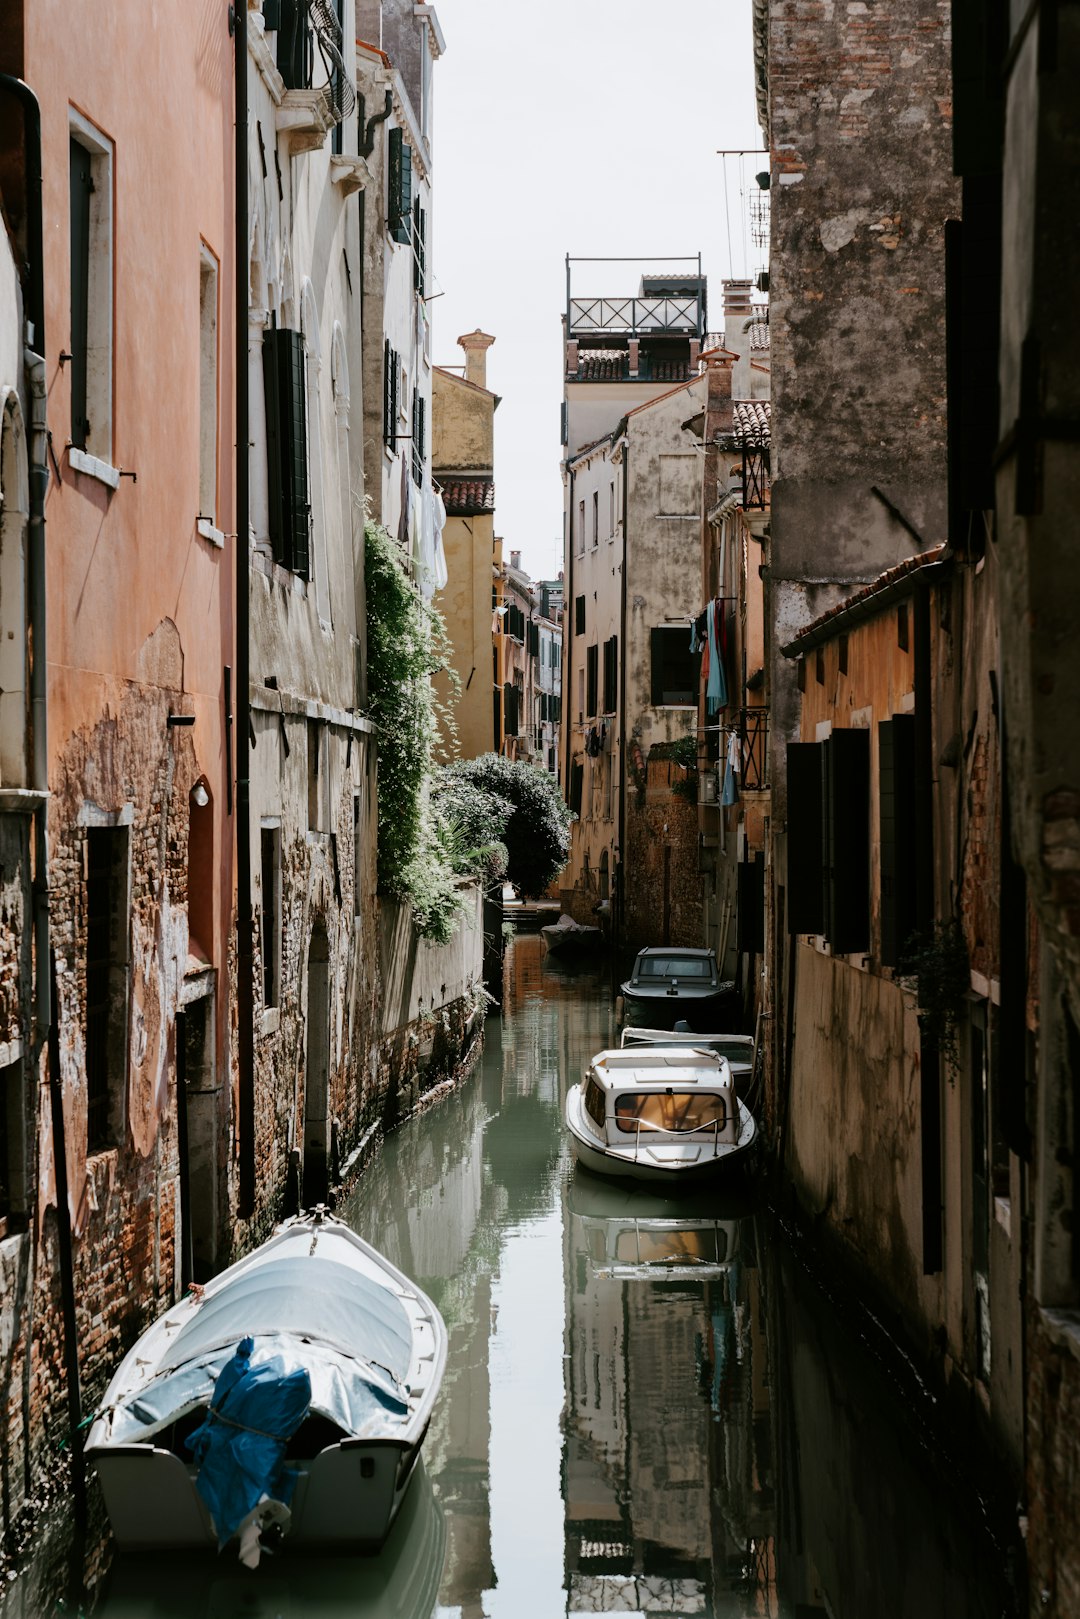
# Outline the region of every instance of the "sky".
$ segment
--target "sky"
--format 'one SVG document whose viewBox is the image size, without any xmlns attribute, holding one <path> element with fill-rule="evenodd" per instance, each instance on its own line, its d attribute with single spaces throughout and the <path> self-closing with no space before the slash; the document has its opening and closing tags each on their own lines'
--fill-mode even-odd
<svg viewBox="0 0 1080 1619">
<path fill-rule="evenodd" d="M 757 272 L 761 258 L 751 246 L 740 186 L 748 193 L 761 160 L 719 157 L 718 148 L 760 148 L 752 64 L 751 0 L 682 0 L 672 8 L 639 0 L 549 0 L 541 6 L 494 0 L 435 0 L 447 48 L 435 69 L 433 108 L 433 358 L 437 364 L 463 364 L 457 337 L 478 327 L 496 336 L 488 355 L 487 385 L 502 397 L 495 418 L 496 532 L 533 578 L 553 577 L 561 566 L 562 495 L 559 432 L 562 379 L 561 317 L 566 305 L 566 257 L 651 256 L 702 256 L 709 287 L 709 328 L 722 325 L 721 277 Z M 574 275 L 574 295 L 632 295 L 643 264 L 578 265 Z"/>
</svg>

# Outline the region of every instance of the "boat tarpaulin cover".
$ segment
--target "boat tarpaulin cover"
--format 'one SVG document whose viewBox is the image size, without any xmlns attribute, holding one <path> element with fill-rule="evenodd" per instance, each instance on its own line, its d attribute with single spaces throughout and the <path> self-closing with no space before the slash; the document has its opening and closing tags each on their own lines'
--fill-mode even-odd
<svg viewBox="0 0 1080 1619">
<path fill-rule="evenodd" d="M 407 1310 L 391 1289 L 345 1264 L 317 1256 L 290 1256 L 260 1262 L 216 1293 L 211 1292 L 178 1334 L 161 1360 L 160 1371 L 171 1370 L 249 1335 L 257 1338 L 285 1331 L 382 1366 L 403 1384 L 411 1361 L 413 1337 Z"/>
<path fill-rule="evenodd" d="M 220 1546 L 227 1542 L 266 1496 L 287 1506 L 295 1487 L 295 1472 L 282 1464 L 287 1442 L 305 1418 L 310 1405 L 310 1382 L 305 1369 L 288 1372 L 278 1357 L 252 1364 L 253 1339 L 245 1337 L 218 1377 L 207 1419 L 187 1440 L 199 1469 L 195 1486 L 210 1512 Z"/>
</svg>

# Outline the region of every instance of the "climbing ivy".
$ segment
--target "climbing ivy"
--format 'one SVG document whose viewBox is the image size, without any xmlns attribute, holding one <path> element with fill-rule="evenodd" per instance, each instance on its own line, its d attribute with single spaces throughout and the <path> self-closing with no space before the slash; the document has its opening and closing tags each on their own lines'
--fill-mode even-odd
<svg viewBox="0 0 1080 1619">
<path fill-rule="evenodd" d="M 380 892 L 411 905 L 417 934 L 445 944 L 452 935 L 461 907 L 454 866 L 452 832 L 430 799 L 433 756 L 442 732 L 452 729 L 452 717 L 436 696 L 432 676 L 451 668 L 448 639 L 440 612 L 425 600 L 406 573 L 401 549 L 382 526 L 370 520 L 365 523 L 365 572 L 368 640 L 369 710 L 378 738 L 378 883 Z"/>
<path fill-rule="evenodd" d="M 899 968 L 900 974 L 916 978 L 919 1027 L 929 1043 L 937 1050 L 950 1075 L 954 1077 L 960 1067 L 959 1032 L 970 988 L 970 963 L 962 929 L 956 919 L 935 923 L 932 930 L 912 935 L 907 942 Z"/>
</svg>

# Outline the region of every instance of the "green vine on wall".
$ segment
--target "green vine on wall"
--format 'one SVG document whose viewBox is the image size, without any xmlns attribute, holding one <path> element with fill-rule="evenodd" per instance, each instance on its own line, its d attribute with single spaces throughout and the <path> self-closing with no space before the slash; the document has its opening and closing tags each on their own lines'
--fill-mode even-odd
<svg viewBox="0 0 1080 1619">
<path fill-rule="evenodd" d="M 450 648 L 442 615 L 421 594 L 405 571 L 402 549 L 380 524 L 365 522 L 365 570 L 368 642 L 369 709 L 378 737 L 378 883 L 380 892 L 411 905 L 417 934 L 443 944 L 451 939 L 461 908 L 449 828 L 430 800 L 430 781 L 441 730 L 453 728 L 450 713 L 438 700 L 432 681 L 435 674 L 451 669 Z"/>
<path fill-rule="evenodd" d="M 899 972 L 916 980 L 919 1026 L 927 1042 L 936 1049 L 951 1075 L 956 1076 L 960 1066 L 959 1033 L 971 987 L 969 956 L 962 929 L 955 919 L 937 923 L 930 931 L 915 934 L 907 941 Z"/>
</svg>

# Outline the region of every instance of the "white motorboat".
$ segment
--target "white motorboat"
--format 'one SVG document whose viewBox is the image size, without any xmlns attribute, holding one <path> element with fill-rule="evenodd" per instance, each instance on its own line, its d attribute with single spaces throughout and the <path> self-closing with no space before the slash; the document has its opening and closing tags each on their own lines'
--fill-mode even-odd
<svg viewBox="0 0 1080 1619">
<path fill-rule="evenodd" d="M 754 1116 L 738 1097 L 727 1058 L 680 1044 L 603 1050 L 592 1059 L 582 1082 L 569 1088 L 564 1115 L 577 1159 L 585 1167 L 599 1173 L 655 1183 L 692 1183 L 730 1172 L 749 1158 L 757 1136 Z"/>
<path fill-rule="evenodd" d="M 723 1214 L 717 1213 L 715 1188 L 702 1193 L 700 1201 L 684 1194 L 668 1197 L 606 1177 L 575 1175 L 568 1188 L 568 1206 L 573 1224 L 575 1250 L 587 1254 L 591 1273 L 599 1279 L 659 1281 L 726 1280 L 738 1260 L 740 1221 L 747 1209 L 728 1200 Z"/>
<path fill-rule="evenodd" d="M 320 1211 L 288 1220 L 267 1243 L 164 1313 L 137 1342 L 117 1369 L 89 1432 L 85 1454 L 99 1476 L 114 1536 L 122 1549 L 216 1548 L 236 1539 L 245 1562 L 257 1562 L 260 1533 L 273 1524 L 293 1545 L 371 1552 L 382 1544 L 406 1494 L 444 1372 L 447 1349 L 446 1329 L 436 1306 L 405 1275 L 335 1217 Z"/>
</svg>

